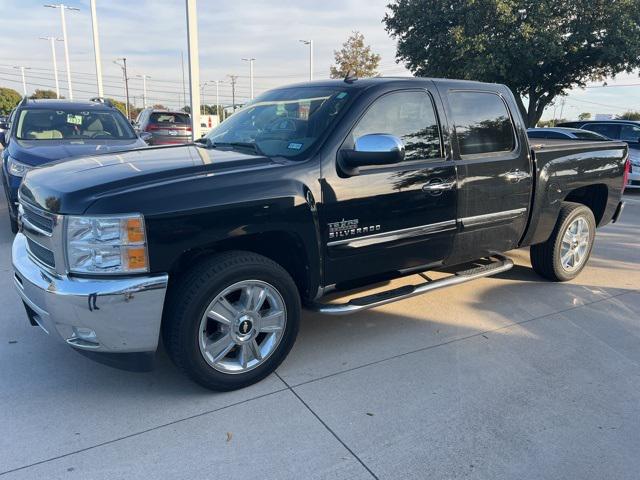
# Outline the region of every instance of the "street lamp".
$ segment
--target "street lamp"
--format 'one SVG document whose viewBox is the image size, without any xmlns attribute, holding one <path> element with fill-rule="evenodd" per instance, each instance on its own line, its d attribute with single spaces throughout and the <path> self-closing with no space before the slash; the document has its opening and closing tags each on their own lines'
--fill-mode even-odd
<svg viewBox="0 0 640 480">
<path fill-rule="evenodd" d="M 245 61 L 249 62 L 250 68 L 250 99 L 253 100 L 254 96 L 254 71 L 253 64 L 255 60 L 255 58 L 242 58 L 243 61 Z"/>
<path fill-rule="evenodd" d="M 136 75 L 137 78 L 142 78 L 143 82 L 143 108 L 147 108 L 147 95 L 146 80 L 151 77 L 151 76 L 144 74 L 142 75 Z"/>
<path fill-rule="evenodd" d="M 26 79 L 25 75 L 25 71 L 26 69 L 30 69 L 30 67 L 20 66 L 14 66 L 15 69 L 19 69 L 21 72 L 22 81 L 23 89 L 23 93 L 25 97 L 27 96 Z"/>
<path fill-rule="evenodd" d="M 63 41 L 62 39 L 52 36 L 46 37 L 40 37 L 40 39 L 50 41 L 52 55 L 53 67 L 55 83 L 56 95 L 58 99 L 60 98 L 59 83 L 57 67 L 57 63 L 55 47 L 55 41 Z"/>
<path fill-rule="evenodd" d="M 102 73 L 99 38 L 97 18 L 96 9 L 96 0 L 91 0 L 90 5 L 92 24 L 92 30 L 94 50 L 95 63 L 97 82 L 98 91 L 98 95 L 101 99 L 104 96 L 102 78 Z"/>
<path fill-rule="evenodd" d="M 313 81 L 313 40 L 299 40 L 302 44 L 310 46 L 309 47 L 309 81 Z"/>
<path fill-rule="evenodd" d="M 51 8 L 59 8 L 61 13 L 61 17 L 62 29 L 64 45 L 65 59 L 67 75 L 69 98 L 71 100 L 73 100 L 73 95 L 71 77 L 70 63 L 69 58 L 68 43 L 68 39 L 67 35 L 65 15 L 65 10 L 75 11 L 79 11 L 81 9 L 74 7 L 70 7 L 65 5 L 61 3 L 62 4 L 45 4 L 44 7 Z"/>
</svg>

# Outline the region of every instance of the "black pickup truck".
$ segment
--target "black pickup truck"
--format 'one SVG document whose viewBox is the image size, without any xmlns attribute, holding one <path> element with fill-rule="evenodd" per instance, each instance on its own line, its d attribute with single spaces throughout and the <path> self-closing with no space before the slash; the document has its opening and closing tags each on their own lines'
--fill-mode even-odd
<svg viewBox="0 0 640 480">
<path fill-rule="evenodd" d="M 134 363 L 140 369 L 155 354 L 161 336 L 171 359 L 194 380 L 211 389 L 228 390 L 252 384 L 274 371 L 290 351 L 297 335 L 302 306 L 329 314 L 346 314 L 508 270 L 513 262 L 501 253 L 529 245 L 534 270 L 551 281 L 571 280 L 583 269 L 589 257 L 597 227 L 616 221 L 622 210 L 621 195 L 629 167 L 627 145 L 619 142 L 579 142 L 546 140 L 530 146 L 513 94 L 505 86 L 464 81 L 394 78 L 314 82 L 273 89 L 250 103 L 196 143 L 184 146 L 145 148 L 72 160 L 29 172 L 20 187 L 20 229 L 13 245 L 14 280 L 31 322 L 90 357 L 126 368 Z M 415 273 L 420 282 L 335 303 L 326 299 L 328 295 Z"/>
</svg>

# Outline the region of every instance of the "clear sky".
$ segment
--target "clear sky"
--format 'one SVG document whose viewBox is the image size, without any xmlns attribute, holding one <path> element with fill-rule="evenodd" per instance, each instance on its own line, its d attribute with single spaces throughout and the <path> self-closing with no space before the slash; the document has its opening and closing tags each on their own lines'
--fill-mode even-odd
<svg viewBox="0 0 640 480">
<path fill-rule="evenodd" d="M 386 10 L 387 0 L 242 0 L 228 1 L 198 0 L 201 81 L 228 80 L 230 74 L 238 75 L 237 94 L 239 101 L 246 100 L 249 92 L 248 64 L 240 58 L 255 57 L 255 94 L 278 85 L 306 80 L 308 75 L 308 50 L 298 39 L 314 39 L 314 68 L 316 78 L 328 78 L 329 67 L 333 62 L 333 53 L 354 29 L 361 31 L 374 50 L 382 56 L 380 71 L 383 75 L 409 75 L 405 68 L 395 63 L 395 43 L 386 33 L 382 20 Z M 119 57 L 126 57 L 129 66 L 130 94 L 141 105 L 142 81 L 137 75 L 151 75 L 147 85 L 149 101 L 175 107 L 182 105 L 182 85 L 181 52 L 186 57 L 186 17 L 184 0 L 97 0 L 105 89 L 106 95 L 122 100 L 124 95 L 121 69 L 112 62 Z M 38 88 L 54 88 L 50 47 L 40 36 L 62 36 L 59 10 L 42 7 L 44 0 L 0 0 L 0 85 L 21 90 L 20 72 L 12 67 L 20 64 L 31 68 L 26 71 L 28 91 Z M 563 111 L 564 118 L 572 118 L 581 112 L 617 114 L 629 109 L 640 109 L 640 79 L 634 74 L 607 80 L 608 87 L 601 88 L 601 82 L 586 90 L 574 90 L 566 99 Z M 79 12 L 66 12 L 75 99 L 96 96 L 94 63 L 89 4 L 89 0 L 66 0 L 69 5 L 80 8 Z M 56 46 L 62 94 L 67 93 L 62 42 Z M 228 83 L 220 86 L 221 103 L 231 103 L 231 92 Z M 209 85 L 205 90 L 205 102 L 214 103 L 215 87 Z M 551 106 L 543 118 L 552 118 L 554 110 Z M 557 103 L 556 116 L 560 115 L 561 105 Z"/>
</svg>

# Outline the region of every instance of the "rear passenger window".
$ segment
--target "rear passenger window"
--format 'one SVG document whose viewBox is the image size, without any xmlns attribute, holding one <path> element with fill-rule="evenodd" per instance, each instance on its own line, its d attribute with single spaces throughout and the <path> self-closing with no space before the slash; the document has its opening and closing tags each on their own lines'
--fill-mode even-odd
<svg viewBox="0 0 640 480">
<path fill-rule="evenodd" d="M 515 149 L 515 138 L 513 126 L 506 106 L 501 97 L 493 93 L 488 92 L 454 91 L 449 94 L 449 101 L 451 108 L 461 156 L 492 153 L 509 152 Z"/>
<path fill-rule="evenodd" d="M 411 160 L 437 158 L 442 157 L 438 123 L 430 95 L 420 91 L 405 91 L 391 93 L 383 96 L 375 101 L 360 120 L 352 132 L 353 141 L 366 134 L 381 133 L 391 134 L 401 139 L 405 146 L 405 160 Z"/>
<path fill-rule="evenodd" d="M 619 125 L 611 124 L 599 124 L 588 124 L 583 127 L 583 129 L 595 132 L 600 134 L 610 139 L 618 139 L 620 135 L 620 129 Z"/>
</svg>

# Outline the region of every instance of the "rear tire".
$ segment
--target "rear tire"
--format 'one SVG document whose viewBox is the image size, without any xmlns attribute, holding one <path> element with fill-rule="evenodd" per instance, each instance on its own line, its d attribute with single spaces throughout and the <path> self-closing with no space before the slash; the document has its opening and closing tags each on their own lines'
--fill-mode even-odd
<svg viewBox="0 0 640 480">
<path fill-rule="evenodd" d="M 530 259 L 534 271 L 543 277 L 553 281 L 568 281 L 573 279 L 582 271 L 589 259 L 595 238 L 596 222 L 592 211 L 584 205 L 570 202 L 563 202 L 558 219 L 551 235 L 547 241 L 530 247 Z"/>
<path fill-rule="evenodd" d="M 274 372 L 290 351 L 296 339 L 299 327 L 301 307 L 299 294 L 293 279 L 281 266 L 269 259 L 255 253 L 235 251 L 215 255 L 190 271 L 173 286 L 168 298 L 163 325 L 163 340 L 169 356 L 177 366 L 196 382 L 210 390 L 225 391 L 241 388 L 257 382 Z"/>
</svg>

